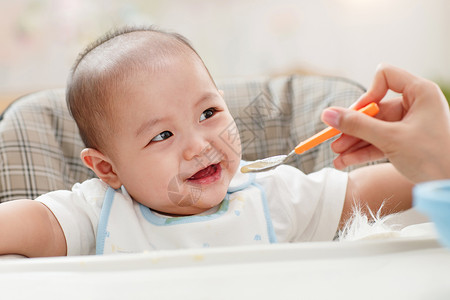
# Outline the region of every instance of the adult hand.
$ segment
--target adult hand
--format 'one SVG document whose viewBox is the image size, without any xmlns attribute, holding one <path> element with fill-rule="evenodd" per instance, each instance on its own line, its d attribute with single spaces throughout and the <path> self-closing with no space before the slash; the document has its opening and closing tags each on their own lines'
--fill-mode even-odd
<svg viewBox="0 0 450 300">
<path fill-rule="evenodd" d="M 371 88 L 352 106 L 357 109 L 371 102 L 377 102 L 381 111 L 373 118 L 349 109 L 335 107 L 326 109 L 322 114 L 322 120 L 328 124 L 342 131 L 343 135 L 332 144 L 332 150 L 339 154 L 334 162 L 335 168 L 342 169 L 348 166 L 376 160 L 387 157 L 401 173 L 414 182 L 450 178 L 450 113 L 448 104 L 440 88 L 433 82 L 413 75 L 401 69 L 385 64 L 378 66 Z M 399 98 L 383 99 L 389 89 L 401 94 Z"/>
</svg>

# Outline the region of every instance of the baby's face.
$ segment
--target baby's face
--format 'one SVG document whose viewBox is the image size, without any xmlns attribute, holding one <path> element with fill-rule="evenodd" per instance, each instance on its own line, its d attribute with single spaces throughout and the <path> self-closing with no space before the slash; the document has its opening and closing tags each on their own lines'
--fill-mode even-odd
<svg viewBox="0 0 450 300">
<path fill-rule="evenodd" d="M 115 129 L 112 149 L 114 154 L 111 158 L 113 169 L 133 199 L 154 210 L 170 214 L 184 215 L 200 213 L 219 204 L 225 196 L 227 188 L 238 167 L 241 156 L 240 139 L 235 123 L 222 96 L 215 86 L 205 68 L 198 58 L 190 56 L 179 56 L 167 61 L 161 69 L 156 72 L 143 70 L 134 74 L 126 83 L 126 89 L 119 97 L 117 108 L 118 113 L 115 117 Z"/>
</svg>

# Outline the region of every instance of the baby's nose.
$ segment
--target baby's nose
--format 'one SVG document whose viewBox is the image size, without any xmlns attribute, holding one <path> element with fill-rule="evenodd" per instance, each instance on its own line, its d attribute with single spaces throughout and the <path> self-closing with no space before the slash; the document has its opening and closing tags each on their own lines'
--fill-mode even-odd
<svg viewBox="0 0 450 300">
<path fill-rule="evenodd" d="M 210 150 L 212 146 L 207 140 L 205 137 L 201 136 L 195 136 L 197 137 L 193 137 L 186 140 L 185 143 L 183 151 L 183 158 L 186 160 L 191 160 L 202 156 Z"/>
</svg>

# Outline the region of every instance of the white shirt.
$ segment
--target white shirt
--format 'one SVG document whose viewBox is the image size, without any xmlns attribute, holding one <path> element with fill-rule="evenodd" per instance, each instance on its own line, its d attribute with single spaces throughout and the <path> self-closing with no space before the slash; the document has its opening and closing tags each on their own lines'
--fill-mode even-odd
<svg viewBox="0 0 450 300">
<path fill-rule="evenodd" d="M 306 175 L 294 167 L 280 166 L 272 171 L 253 174 L 237 173 L 229 186 L 227 196 L 220 205 L 205 214 L 182 217 L 167 217 L 156 213 L 132 199 L 124 188 L 115 191 L 99 179 L 92 179 L 73 186 L 72 191 L 57 191 L 46 194 L 36 199 L 46 205 L 58 219 L 66 238 L 68 255 L 76 255 L 147 251 L 165 249 L 193 248 L 281 242 L 317 241 L 332 240 L 337 230 L 344 202 L 348 177 L 346 173 L 331 169 L 326 169 Z"/>
</svg>

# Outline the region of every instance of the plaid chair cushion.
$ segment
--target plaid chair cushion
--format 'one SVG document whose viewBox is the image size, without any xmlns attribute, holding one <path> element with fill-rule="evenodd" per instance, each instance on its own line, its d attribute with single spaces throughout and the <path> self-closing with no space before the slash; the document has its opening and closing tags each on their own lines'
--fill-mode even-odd
<svg viewBox="0 0 450 300">
<path fill-rule="evenodd" d="M 13 103 L 4 113 L 0 122 L 0 202 L 24 198 L 33 199 L 42 194 L 57 189 L 70 189 L 73 184 L 95 176 L 96 175 L 82 164 L 79 154 L 84 146 L 79 136 L 75 123 L 70 116 L 66 107 L 64 89 L 37 92 L 23 97 Z M 236 79 L 219 82 L 218 87 L 224 91 L 225 98 L 234 117 L 240 133 L 244 160 L 252 160 L 290 152 L 297 144 L 325 127 L 320 120 L 320 115 L 323 109 L 329 106 L 349 106 L 365 91 L 360 85 L 344 79 L 320 76 L 308 76 L 295 75 L 271 78 L 245 79 Z M 327 142 L 297 157 L 290 163 L 307 173 L 332 165 L 333 155 L 329 146 Z M 225 130 L 222 134 L 234 134 Z"/>
</svg>

